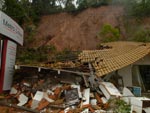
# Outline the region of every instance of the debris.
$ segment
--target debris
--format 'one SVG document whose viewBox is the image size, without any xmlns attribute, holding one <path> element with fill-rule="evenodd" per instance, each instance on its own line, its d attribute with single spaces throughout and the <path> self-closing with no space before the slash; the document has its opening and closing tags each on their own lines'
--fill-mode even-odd
<svg viewBox="0 0 150 113">
<path fill-rule="evenodd" d="M 88 89 L 84 89 L 83 96 L 85 98 L 85 102 L 84 100 L 82 104 L 81 105 L 81 109 L 84 105 L 88 105 L 90 101 L 89 102 L 90 98 L 90 88 L 86 88 Z M 88 113 L 89 109 L 87 109 L 89 108 L 85 109 L 82 113 Z"/>
<path fill-rule="evenodd" d="M 128 88 L 124 87 L 123 90 L 123 95 L 122 99 L 128 104 L 132 103 L 130 102 L 132 97 L 134 97 L 134 95 Z"/>
<path fill-rule="evenodd" d="M 36 109 L 38 107 L 39 101 L 35 100 L 32 100 L 32 104 L 31 107 L 32 109 Z"/>
<path fill-rule="evenodd" d="M 104 110 L 95 110 L 95 112 L 94 113 L 108 113 L 107 111 Z M 108 112 L 111 113 L 111 112 Z M 112 112 L 113 113 L 113 112 Z"/>
<path fill-rule="evenodd" d="M 83 96 L 83 98 L 84 96 L 86 100 L 83 102 L 83 105 L 89 104 L 90 94 L 90 88 L 86 88 L 88 89 L 84 89 Z"/>
<path fill-rule="evenodd" d="M 50 104 L 46 99 L 42 99 L 39 103 L 37 109 L 40 110 L 41 110 L 46 107 Z"/>
<path fill-rule="evenodd" d="M 147 113 L 149 113 L 150 109 L 150 107 L 146 107 L 148 108 L 143 108 L 143 110 Z"/>
<path fill-rule="evenodd" d="M 97 105 L 97 100 L 95 99 L 91 99 L 90 102 L 91 105 Z"/>
<path fill-rule="evenodd" d="M 100 104 L 102 104 L 102 100 L 97 92 L 96 94 L 95 92 L 95 98 L 97 99 L 97 103 Z"/>
<path fill-rule="evenodd" d="M 33 100 L 32 103 L 31 108 L 34 109 L 38 107 L 38 105 L 42 99 L 44 95 L 44 93 L 40 91 L 37 91 L 34 97 L 33 96 Z"/>
<path fill-rule="evenodd" d="M 86 87 L 90 87 L 89 86 L 87 79 L 85 75 L 82 75 L 84 82 Z"/>
<path fill-rule="evenodd" d="M 100 83 L 99 87 L 107 99 L 109 99 L 113 97 L 121 97 L 121 95 L 119 91 L 112 83 L 108 82 L 101 82 L 101 85 Z"/>
<path fill-rule="evenodd" d="M 47 92 L 49 94 L 55 95 L 54 94 L 54 92 L 48 89 Z"/>
<path fill-rule="evenodd" d="M 30 87 L 30 84 L 25 82 L 22 84 L 28 87 Z"/>
<path fill-rule="evenodd" d="M 22 107 L 26 106 L 29 110 L 33 111 L 33 112 L 37 110 L 42 113 L 96 113 L 108 113 L 106 112 L 113 113 L 114 109 L 113 108 L 117 108 L 117 106 L 114 100 L 114 104 L 109 102 L 113 99 L 117 100 L 121 98 L 127 102 L 124 98 L 128 99 L 128 104 L 132 103 L 131 102 L 131 98 L 135 96 L 132 93 L 128 88 L 124 88 L 122 96 L 119 91 L 112 83 L 108 82 L 102 82 L 101 78 L 98 78 L 94 77 L 94 71 L 91 70 L 91 74 L 93 74 L 93 77 L 91 78 L 88 76 L 76 76 L 74 77 L 69 74 L 67 74 L 60 69 L 62 73 L 58 73 L 58 70 L 54 71 L 44 70 L 43 72 L 43 68 L 40 68 L 40 76 L 39 73 L 34 73 L 33 77 L 32 75 L 22 78 L 13 84 L 12 88 L 9 95 L 6 97 L 10 99 L 10 100 L 13 98 L 17 100 L 18 99 L 19 103 L 16 101 L 15 105 L 17 106 L 17 102 L 21 108 Z M 132 105 L 133 110 L 137 107 L 136 105 Z M 146 110 L 149 108 L 145 107 L 143 108 Z M 96 79 L 96 83 L 94 83 L 95 78 Z M 118 108 L 119 111 L 120 107 L 120 105 Z M 93 86 L 89 86 L 89 85 L 89 84 Z"/>
<path fill-rule="evenodd" d="M 31 109 L 27 108 L 23 106 L 19 106 L 9 103 L 5 103 L 7 102 L 0 101 L 0 105 L 11 107 L 19 109 L 33 113 L 39 113 L 41 112 Z"/>
<path fill-rule="evenodd" d="M 101 98 L 101 99 L 103 103 L 104 104 L 105 104 L 109 101 L 104 97 Z"/>
<path fill-rule="evenodd" d="M 80 99 L 81 97 L 82 99 L 82 95 L 80 89 L 80 85 L 71 85 L 72 88 L 77 88 L 78 94 Z"/>
<path fill-rule="evenodd" d="M 128 88 L 124 87 L 123 90 L 123 96 L 128 97 L 134 97 L 134 95 Z"/>
<path fill-rule="evenodd" d="M 44 99 L 51 103 L 55 101 L 54 100 L 50 98 L 49 98 L 47 93 L 44 93 Z"/>
<path fill-rule="evenodd" d="M 58 87 L 54 90 L 54 94 L 56 98 L 58 98 L 60 94 L 62 89 L 60 88 L 62 87 Z"/>
<path fill-rule="evenodd" d="M 143 108 L 150 107 L 150 99 L 145 97 L 132 97 L 131 100 L 131 105 L 137 106 Z"/>
<path fill-rule="evenodd" d="M 77 88 L 73 88 L 73 89 L 67 91 L 66 89 L 65 93 L 65 97 L 66 101 L 68 104 L 73 104 L 71 105 L 78 103 L 79 101 L 78 89 Z"/>
<path fill-rule="evenodd" d="M 16 105 L 21 106 L 22 106 L 27 103 L 28 99 L 28 97 L 23 94 L 20 94 L 19 97 L 18 101 L 19 99 L 19 103 Z"/>
<path fill-rule="evenodd" d="M 44 93 L 40 91 L 37 91 L 33 99 L 34 100 L 41 101 L 44 95 Z"/>
<path fill-rule="evenodd" d="M 64 111 L 64 113 L 68 113 L 70 109 L 68 106 Z"/>
<path fill-rule="evenodd" d="M 127 87 L 129 90 L 130 88 L 130 91 L 134 94 L 132 95 L 136 96 L 140 97 L 141 95 L 141 87 L 133 86 L 131 87 Z"/>
<path fill-rule="evenodd" d="M 51 81 L 53 79 L 49 79 L 41 78 L 43 79 L 32 78 L 36 80 L 27 80 L 29 79 L 24 80 L 24 79 L 18 83 L 14 84 L 15 87 L 12 87 L 13 90 L 16 89 L 15 93 L 12 93 L 10 96 L 15 98 L 20 97 L 20 102 L 18 105 L 27 107 L 34 110 L 36 109 L 42 113 L 46 112 L 51 112 L 55 113 L 56 109 L 58 110 L 59 108 L 59 113 L 72 113 L 76 112 L 85 113 L 91 112 L 93 113 L 97 110 L 104 110 L 108 109 L 109 105 L 108 103 L 108 99 L 105 98 L 103 93 L 99 93 L 101 92 L 99 88 L 97 86 L 96 90 L 90 90 L 90 88 L 86 88 L 86 86 L 81 84 L 80 85 L 78 81 L 77 84 L 73 83 L 56 83 L 55 80 Z M 27 85 L 25 84 L 23 83 L 27 83 Z"/>
<path fill-rule="evenodd" d="M 16 88 L 12 87 L 10 91 L 10 94 L 17 94 L 17 92 L 18 92 Z"/>
</svg>

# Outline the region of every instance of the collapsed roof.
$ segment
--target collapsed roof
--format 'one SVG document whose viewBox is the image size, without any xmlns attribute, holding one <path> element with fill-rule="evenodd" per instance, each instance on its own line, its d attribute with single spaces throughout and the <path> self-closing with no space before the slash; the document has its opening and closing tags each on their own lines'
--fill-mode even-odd
<svg viewBox="0 0 150 113">
<path fill-rule="evenodd" d="M 149 54 L 150 50 L 150 45 L 149 43 L 133 42 L 121 41 L 117 41 L 119 42 L 115 42 L 105 43 L 101 44 L 100 49 L 101 50 L 86 50 L 79 54 L 79 59 L 82 63 L 86 63 L 91 62 L 95 70 L 95 74 L 99 77 L 107 74 L 111 72 L 115 71 L 131 64 L 137 61 L 142 58 L 148 54 Z"/>
</svg>

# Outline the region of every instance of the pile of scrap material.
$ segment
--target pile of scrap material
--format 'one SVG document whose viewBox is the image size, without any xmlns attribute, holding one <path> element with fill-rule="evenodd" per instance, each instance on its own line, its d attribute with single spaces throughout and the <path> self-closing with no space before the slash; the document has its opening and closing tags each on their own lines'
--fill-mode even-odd
<svg viewBox="0 0 150 113">
<path fill-rule="evenodd" d="M 18 80 L 14 81 L 14 82 L 10 91 L 7 95 L 0 100 L 0 105 L 3 105 L 8 106 L 14 109 L 15 108 L 26 111 L 25 113 L 31 112 L 32 113 L 109 113 L 130 113 L 131 110 L 136 112 L 139 113 L 143 113 L 141 112 L 144 108 L 145 111 L 150 109 L 150 99 L 142 97 L 141 98 L 137 97 L 134 96 L 128 88 L 124 88 L 123 93 L 120 93 L 120 92 L 112 83 L 108 82 L 101 81 L 98 86 L 93 89 L 86 86 L 84 82 L 85 81 L 80 78 L 81 77 L 73 78 L 77 80 L 74 82 L 69 82 L 63 81 L 65 82 L 60 82 L 62 78 L 59 78 L 55 76 L 47 76 L 41 77 L 35 75 L 29 78 L 28 76 Z M 24 113 L 20 111 L 19 113 Z M 140 107 L 140 112 L 139 110 Z M 144 112 L 147 113 L 149 112 Z"/>
<path fill-rule="evenodd" d="M 41 112 L 42 113 L 95 113 L 104 113 L 107 111 L 109 111 L 113 113 L 113 110 L 109 101 L 107 100 L 114 98 L 118 98 L 118 100 L 121 96 L 120 92 L 118 91 L 114 85 L 108 82 L 101 82 L 98 87 L 94 90 L 89 88 L 85 86 L 86 85 L 80 81 L 82 80 L 77 81 L 74 83 L 61 83 L 56 79 L 48 77 L 42 78 L 38 78 L 38 76 L 32 76 L 32 78 L 25 78 L 18 80 L 14 82 L 9 94 L 8 96 L 7 94 L 7 104 L 15 107 L 16 106 L 20 108 L 20 109 L 25 108 L 24 110 L 35 113 Z M 107 92 L 107 90 L 111 91 L 112 92 Z M 5 103 L 0 103 L 1 105 Z"/>
</svg>

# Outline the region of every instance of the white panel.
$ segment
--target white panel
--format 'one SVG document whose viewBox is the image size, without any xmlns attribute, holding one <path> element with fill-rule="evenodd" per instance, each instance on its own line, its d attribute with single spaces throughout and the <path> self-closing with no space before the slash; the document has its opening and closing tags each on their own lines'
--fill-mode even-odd
<svg viewBox="0 0 150 113">
<path fill-rule="evenodd" d="M 17 47 L 15 43 L 10 41 L 8 41 L 7 48 L 6 59 L 5 70 L 4 75 L 4 79 L 3 90 L 10 90 L 11 88 L 12 82 L 14 71 L 15 62 L 16 58 L 16 49 Z"/>
</svg>

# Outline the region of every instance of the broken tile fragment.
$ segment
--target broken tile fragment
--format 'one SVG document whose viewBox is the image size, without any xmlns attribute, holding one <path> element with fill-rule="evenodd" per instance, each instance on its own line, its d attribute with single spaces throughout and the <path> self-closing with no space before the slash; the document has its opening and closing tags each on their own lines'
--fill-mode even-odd
<svg viewBox="0 0 150 113">
<path fill-rule="evenodd" d="M 14 87 L 12 87 L 10 91 L 10 94 L 17 94 L 18 90 Z"/>
<path fill-rule="evenodd" d="M 28 99 L 28 97 L 23 94 L 20 94 L 19 97 L 18 101 L 19 99 L 19 103 L 16 105 L 21 106 L 22 106 L 27 103 Z"/>
<path fill-rule="evenodd" d="M 54 100 L 48 97 L 48 95 L 45 91 L 44 95 L 44 99 L 51 103 L 55 101 Z"/>
<path fill-rule="evenodd" d="M 39 91 L 38 90 L 33 98 L 34 100 L 41 101 L 44 95 L 44 92 Z"/>
<path fill-rule="evenodd" d="M 42 99 L 39 103 L 37 109 L 40 110 L 44 109 L 46 107 L 50 104 L 46 99 Z"/>
<path fill-rule="evenodd" d="M 44 94 L 44 93 L 45 92 L 37 91 L 33 98 L 33 99 L 31 107 L 33 109 L 37 108 L 39 103 L 43 98 Z"/>
<path fill-rule="evenodd" d="M 91 99 L 90 102 L 91 105 L 97 105 L 97 100 L 95 99 Z"/>
</svg>

